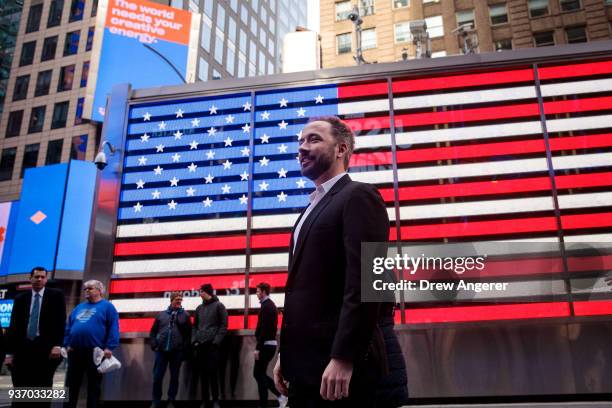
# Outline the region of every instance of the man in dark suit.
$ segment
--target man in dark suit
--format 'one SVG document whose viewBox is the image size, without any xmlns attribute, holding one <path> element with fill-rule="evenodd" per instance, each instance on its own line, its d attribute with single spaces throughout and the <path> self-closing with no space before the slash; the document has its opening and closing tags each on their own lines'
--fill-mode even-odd
<svg viewBox="0 0 612 408">
<path fill-rule="evenodd" d="M 60 290 L 46 287 L 48 276 L 45 267 L 34 267 L 30 274 L 32 289 L 16 296 L 13 307 L 7 338 L 7 355 L 5 362 L 11 369 L 11 374 L 14 387 L 52 387 L 55 370 L 61 361 L 60 349 L 63 340 L 66 317 L 66 310 L 64 294 Z"/>
<path fill-rule="evenodd" d="M 384 242 L 388 241 L 389 221 L 383 200 L 375 187 L 352 180 L 346 172 L 354 145 L 354 136 L 347 124 L 335 117 L 325 117 L 310 121 L 305 127 L 299 140 L 299 158 L 302 174 L 315 182 L 316 190 L 310 195 L 310 204 L 297 220 L 292 235 L 289 256 L 289 268 L 280 341 L 280 355 L 274 371 L 275 382 L 280 392 L 289 395 L 289 406 L 295 408 L 334 407 L 338 406 L 365 407 L 373 405 L 375 380 L 369 378 L 380 366 L 372 354 L 385 352 L 377 322 L 379 304 L 361 302 L 361 242 Z"/>
</svg>

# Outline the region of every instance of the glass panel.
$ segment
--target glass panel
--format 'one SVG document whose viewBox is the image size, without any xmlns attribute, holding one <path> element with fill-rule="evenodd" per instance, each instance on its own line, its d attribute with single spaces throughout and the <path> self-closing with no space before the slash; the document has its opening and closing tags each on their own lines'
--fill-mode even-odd
<svg viewBox="0 0 612 408">
<path fill-rule="evenodd" d="M 36 41 L 30 41 L 32 42 L 27 42 L 22 44 L 22 50 L 20 60 L 20 66 L 24 66 L 32 64 L 36 45 Z"/>
<path fill-rule="evenodd" d="M 228 32 L 228 36 L 231 41 L 235 43 L 236 41 L 236 23 L 234 19 L 230 15 L 229 17 Z"/>
<path fill-rule="evenodd" d="M 68 101 L 64 102 L 56 103 L 54 107 L 53 115 L 52 120 L 51 129 L 62 128 L 66 126 L 69 103 Z"/>
<path fill-rule="evenodd" d="M 204 13 L 209 17 L 212 19 L 214 17 L 213 14 L 213 0 L 204 0 Z"/>
<path fill-rule="evenodd" d="M 348 19 L 348 16 L 352 10 L 352 6 L 351 1 L 343 1 L 335 3 L 336 17 L 336 21 L 340 21 Z"/>
<path fill-rule="evenodd" d="M 512 48 L 512 43 L 511 39 L 505 39 L 498 41 L 494 42 L 495 51 L 511 50 Z"/>
<path fill-rule="evenodd" d="M 34 144 L 30 144 L 25 146 L 24 154 L 22 162 L 21 172 L 20 177 L 23 178 L 24 173 L 26 169 L 36 167 L 37 163 L 40 145 L 38 142 Z"/>
<path fill-rule="evenodd" d="M 581 7 L 580 0 L 560 0 L 560 4 L 562 12 L 563 11 L 570 11 L 579 10 Z"/>
<path fill-rule="evenodd" d="M 84 101 L 85 97 L 78 98 L 77 103 L 77 104 L 74 124 L 77 125 L 82 124 L 84 121 L 82 117 Z"/>
<path fill-rule="evenodd" d="M 92 5 L 91 17 L 95 17 L 97 15 L 98 1 L 99 0 L 93 0 Z"/>
<path fill-rule="evenodd" d="M 57 91 L 60 92 L 70 90 L 72 89 L 73 82 L 75 70 L 75 65 L 71 65 L 60 68 L 60 76 L 58 82 L 58 86 Z"/>
<path fill-rule="evenodd" d="M 205 15 L 203 15 L 202 22 L 201 42 L 201 46 L 205 51 L 210 52 L 210 47 L 212 32 L 212 21 Z"/>
<path fill-rule="evenodd" d="M 568 43 L 576 43 L 587 42 L 587 35 L 586 30 L 584 26 L 579 26 L 581 27 L 576 27 L 566 28 L 566 32 L 567 40 Z"/>
<path fill-rule="evenodd" d="M 86 154 L 88 138 L 88 135 L 82 135 L 80 136 L 76 136 L 72 138 L 70 158 L 74 160 L 86 160 Z"/>
<path fill-rule="evenodd" d="M 80 35 L 80 31 L 74 31 L 66 34 L 64 46 L 64 50 L 63 54 L 64 56 L 73 55 L 78 52 L 78 48 Z"/>
<path fill-rule="evenodd" d="M 15 147 L 3 149 L 2 154 L 0 161 L 0 181 L 10 180 L 12 177 L 16 155 L 17 148 Z"/>
<path fill-rule="evenodd" d="M 548 5 L 548 0 L 528 0 L 528 6 L 530 17 L 537 17 L 549 14 Z"/>
<path fill-rule="evenodd" d="M 491 20 L 491 24 L 502 24 L 508 22 L 508 17 L 507 13 L 506 4 L 497 4 L 489 6 L 489 11 Z"/>
<path fill-rule="evenodd" d="M 90 62 L 89 61 L 85 61 L 83 64 L 81 75 L 80 87 L 86 87 L 87 85 L 88 75 Z"/>
<path fill-rule="evenodd" d="M 49 93 L 51 80 L 52 76 L 52 70 L 47 70 L 39 72 L 37 79 L 35 90 L 35 96 L 47 95 Z"/>
<path fill-rule="evenodd" d="M 92 49 L 94 37 L 95 29 L 95 27 L 93 26 L 88 28 L 88 33 L 85 52 L 86 51 L 90 51 Z"/>
<path fill-rule="evenodd" d="M 49 141 L 46 154 L 45 165 L 56 164 L 61 162 L 61 158 L 63 145 L 63 139 Z"/>
<path fill-rule="evenodd" d="M 222 31 L 226 30 L 225 29 L 225 10 L 223 6 L 219 3 L 217 3 L 217 17 L 216 21 L 217 27 Z"/>
<path fill-rule="evenodd" d="M 24 75 L 16 78 L 14 90 L 13 95 L 13 101 L 23 100 L 27 97 L 27 93 L 29 85 L 30 75 Z"/>
<path fill-rule="evenodd" d="M 409 6 L 409 0 L 394 0 L 393 3 L 394 8 L 398 8 L 407 7 Z"/>
<path fill-rule="evenodd" d="M 84 0 L 72 0 L 69 17 L 69 22 L 79 21 L 82 20 L 83 16 L 84 8 L 85 3 Z"/>
<path fill-rule="evenodd" d="M 207 61 L 203 58 L 199 58 L 198 76 L 201 81 L 207 81 L 208 79 L 208 75 L 209 65 Z"/>
<path fill-rule="evenodd" d="M 219 64 L 223 64 L 224 41 L 224 36 L 222 32 L 221 32 L 217 29 L 216 33 L 215 48 L 215 59 Z"/>
<path fill-rule="evenodd" d="M 375 13 L 374 4 L 374 0 L 360 0 L 359 5 L 359 7 L 360 15 L 365 16 L 369 15 L 373 15 Z"/>
<path fill-rule="evenodd" d="M 440 37 L 444 35 L 444 30 L 442 16 L 440 15 L 438 16 L 433 16 L 425 19 L 427 26 L 427 31 L 429 34 L 430 38 Z"/>
<path fill-rule="evenodd" d="M 44 61 L 51 60 L 55 58 L 56 50 L 57 48 L 58 36 L 52 36 L 54 37 L 49 37 L 44 40 L 42 52 L 41 57 L 41 62 Z"/>
<path fill-rule="evenodd" d="M 373 28 L 369 29 L 367 29 L 362 31 L 362 50 L 366 50 L 374 48 L 376 48 L 376 30 Z"/>
<path fill-rule="evenodd" d="M 40 106 L 32 108 L 30 118 L 28 129 L 28 133 L 32 133 L 41 132 L 43 128 L 46 108 L 45 106 Z"/>
<path fill-rule="evenodd" d="M 395 24 L 395 41 L 396 43 L 405 42 L 411 41 L 411 36 L 410 31 L 409 22 L 403 22 L 401 23 Z"/>
<path fill-rule="evenodd" d="M 52 27 L 57 26 L 61 23 L 61 19 L 63 10 L 63 4 L 64 4 L 63 0 L 52 0 L 50 4 L 47 27 Z"/>
<path fill-rule="evenodd" d="M 548 31 L 546 32 L 534 33 L 534 38 L 535 46 L 537 47 L 548 46 L 552 46 L 555 44 L 554 39 L 554 32 L 552 31 Z"/>
<path fill-rule="evenodd" d="M 350 33 L 345 33 L 336 36 L 337 52 L 338 54 L 349 53 L 351 52 L 351 40 L 352 34 Z"/>
<path fill-rule="evenodd" d="M 26 33 L 34 32 L 39 30 L 42 13 L 43 4 L 31 5 L 26 26 Z"/>
<path fill-rule="evenodd" d="M 24 111 L 19 109 L 18 111 L 14 111 L 9 113 L 8 121 L 7 122 L 6 137 L 14 137 L 20 134 Z"/>
<path fill-rule="evenodd" d="M 472 24 L 473 27 L 474 25 L 474 10 L 462 10 L 464 11 L 459 11 L 456 13 L 457 25 L 458 26 L 464 25 L 467 24 Z"/>
</svg>

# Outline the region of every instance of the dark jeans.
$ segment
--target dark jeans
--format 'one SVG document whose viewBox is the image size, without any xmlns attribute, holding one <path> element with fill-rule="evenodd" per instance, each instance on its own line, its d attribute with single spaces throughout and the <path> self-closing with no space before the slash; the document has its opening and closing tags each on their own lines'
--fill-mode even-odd
<svg viewBox="0 0 612 408">
<path fill-rule="evenodd" d="M 68 367 L 66 377 L 66 385 L 69 389 L 69 401 L 64 404 L 64 408 L 76 408 L 78 401 L 79 393 L 82 382 L 84 376 L 87 375 L 87 408 L 96 408 L 100 399 L 101 391 L 102 374 L 98 373 L 97 369 L 93 362 L 93 349 L 88 348 L 86 349 L 76 349 L 71 351 L 68 356 Z"/>
<path fill-rule="evenodd" d="M 202 395 L 202 399 L 205 407 L 213 406 L 210 399 L 212 393 L 212 401 L 214 402 L 219 400 L 218 368 L 219 358 L 219 347 L 210 342 L 199 345 L 197 348 L 196 353 L 197 361 L 199 366 Z"/>
<path fill-rule="evenodd" d="M 168 401 L 174 401 L 178 392 L 180 368 L 183 358 L 183 351 L 157 351 L 156 354 L 153 375 L 153 403 L 157 406 L 161 405 L 163 379 L 167 368 L 169 365 L 170 373 L 170 380 L 168 392 Z"/>
<path fill-rule="evenodd" d="M 259 352 L 259 359 L 255 360 L 253 374 L 257 382 L 259 397 L 259 407 L 266 407 L 268 399 L 268 391 L 270 391 L 277 397 L 281 394 L 276 390 L 273 379 L 267 375 L 267 368 L 274 355 L 277 347 L 273 345 L 264 345 Z"/>
</svg>

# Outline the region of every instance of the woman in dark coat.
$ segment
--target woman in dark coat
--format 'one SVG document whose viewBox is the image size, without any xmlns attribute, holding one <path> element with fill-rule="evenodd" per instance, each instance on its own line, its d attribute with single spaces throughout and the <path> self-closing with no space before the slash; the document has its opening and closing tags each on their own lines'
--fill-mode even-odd
<svg viewBox="0 0 612 408">
<path fill-rule="evenodd" d="M 398 340 L 394 330 L 394 304 L 390 303 L 384 303 L 381 308 L 378 324 L 383 334 L 388 362 L 389 374 L 381 380 L 377 387 L 376 404 L 377 408 L 394 408 L 409 404 L 408 402 L 407 373 L 403 354 Z"/>
</svg>

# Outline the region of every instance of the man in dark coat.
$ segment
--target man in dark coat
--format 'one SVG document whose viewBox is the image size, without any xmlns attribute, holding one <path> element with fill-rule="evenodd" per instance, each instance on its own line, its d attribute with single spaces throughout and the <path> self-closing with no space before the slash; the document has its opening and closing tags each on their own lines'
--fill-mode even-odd
<svg viewBox="0 0 612 408">
<path fill-rule="evenodd" d="M 196 309 L 192 342 L 195 348 L 196 356 L 200 371 L 200 376 L 202 391 L 202 397 L 204 404 L 204 408 L 212 407 L 217 408 L 219 405 L 218 401 L 219 397 L 218 369 L 219 359 L 219 348 L 227 331 L 228 323 L 228 315 L 225 307 L 218 299 L 211 284 L 203 284 L 200 290 L 200 294 L 203 301 Z M 212 393 L 212 404 L 210 399 Z"/>
<path fill-rule="evenodd" d="M 256 294 L 260 302 L 260 308 L 255 336 L 257 342 L 254 357 L 255 361 L 253 374 L 257 382 L 259 397 L 259 407 L 267 407 L 268 395 L 268 391 L 272 392 L 277 398 L 281 408 L 285 407 L 287 403 L 287 397 L 281 395 L 275 387 L 274 382 L 267 374 L 267 369 L 268 365 L 275 355 L 277 344 L 276 338 L 278 322 L 278 314 L 276 306 L 269 296 L 271 288 L 268 283 L 262 282 L 256 286 Z"/>
<path fill-rule="evenodd" d="M 14 303 L 7 335 L 7 355 L 4 362 L 11 368 L 11 374 L 14 387 L 51 387 L 53 383 L 53 377 L 61 359 L 60 349 L 63 342 L 66 314 L 66 310 L 64 294 L 60 290 L 46 287 L 48 276 L 47 270 L 43 267 L 34 267 L 29 275 L 32 289 L 16 296 Z"/>
<path fill-rule="evenodd" d="M 173 406 L 178 391 L 180 367 L 184 357 L 185 349 L 189 346 L 191 339 L 191 322 L 188 314 L 182 307 L 183 298 L 180 292 L 172 292 L 170 298 L 170 304 L 168 308 L 157 315 L 150 332 L 150 346 L 156 353 L 153 376 L 153 408 L 161 407 L 162 388 L 163 380 L 168 365 L 170 369 L 170 380 L 168 392 L 168 408 Z"/>
<path fill-rule="evenodd" d="M 376 372 L 382 363 L 382 357 L 375 359 L 373 353 L 384 353 L 384 344 L 377 323 L 379 304 L 361 302 L 361 244 L 365 242 L 387 242 L 389 232 L 389 221 L 384 202 L 376 188 L 367 184 L 353 181 L 346 173 L 354 146 L 354 136 L 348 125 L 335 117 L 313 119 L 304 127 L 299 142 L 299 158 L 303 175 L 314 181 L 317 189 L 310 195 L 310 204 L 297 220 L 292 234 L 289 256 L 289 268 L 280 341 L 280 355 L 274 371 L 276 384 L 280 391 L 289 395 L 289 404 L 292 408 L 350 406 L 368 407 L 374 405 L 375 379 L 365 377 Z"/>
</svg>

